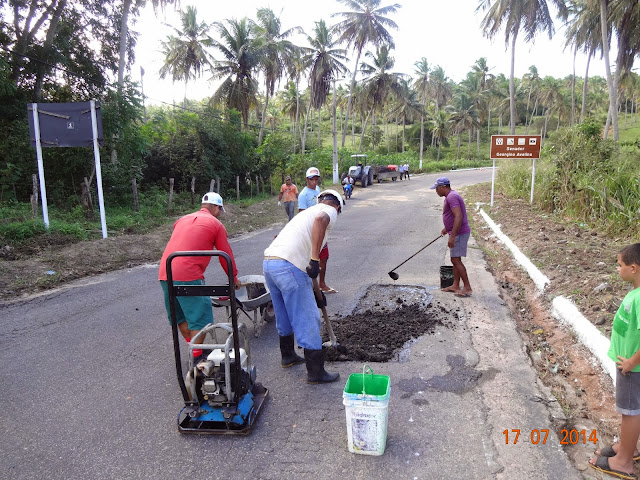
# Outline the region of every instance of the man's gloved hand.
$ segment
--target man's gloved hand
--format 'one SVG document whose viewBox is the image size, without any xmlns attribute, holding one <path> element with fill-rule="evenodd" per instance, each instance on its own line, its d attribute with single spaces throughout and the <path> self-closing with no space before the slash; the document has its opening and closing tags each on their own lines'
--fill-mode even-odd
<svg viewBox="0 0 640 480">
<path fill-rule="evenodd" d="M 313 279 L 317 278 L 317 277 L 319 273 L 319 260 L 317 260 L 311 259 L 308 266 L 306 267 L 306 271 L 309 277 Z"/>
<path fill-rule="evenodd" d="M 327 306 L 327 301 L 324 292 L 320 292 L 321 296 L 322 297 L 318 297 L 318 295 L 315 295 L 316 303 L 318 308 L 322 308 Z"/>
<path fill-rule="evenodd" d="M 278 201 L 278 207 L 282 206 L 281 205 L 281 201 Z"/>
</svg>

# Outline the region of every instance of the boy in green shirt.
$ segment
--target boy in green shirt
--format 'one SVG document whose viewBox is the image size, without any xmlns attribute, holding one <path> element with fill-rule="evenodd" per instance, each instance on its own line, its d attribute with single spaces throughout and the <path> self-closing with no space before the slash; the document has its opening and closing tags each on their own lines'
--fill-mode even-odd
<svg viewBox="0 0 640 480">
<path fill-rule="evenodd" d="M 590 465 L 595 469 L 623 479 L 635 479 L 634 468 L 634 460 L 640 459 L 636 446 L 640 433 L 640 243 L 636 243 L 623 248 L 617 256 L 618 265 L 617 270 L 623 281 L 633 283 L 634 289 L 626 295 L 614 318 L 608 355 L 617 364 L 616 387 L 616 410 L 622 414 L 619 444 L 603 448 L 595 454 L 599 457 L 590 459 Z"/>
</svg>

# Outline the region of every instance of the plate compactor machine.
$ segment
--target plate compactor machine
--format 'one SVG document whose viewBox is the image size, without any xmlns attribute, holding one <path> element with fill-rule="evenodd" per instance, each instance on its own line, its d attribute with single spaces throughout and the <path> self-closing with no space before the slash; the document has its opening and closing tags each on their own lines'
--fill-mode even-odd
<svg viewBox="0 0 640 480">
<path fill-rule="evenodd" d="M 178 428 L 181 433 L 244 435 L 250 433 L 268 395 L 268 390 L 256 381 L 256 368 L 252 366 L 246 325 L 238 322 L 232 261 L 229 255 L 221 251 L 185 251 L 172 253 L 167 259 L 167 278 L 175 360 L 179 384 L 185 404 L 178 416 Z M 231 323 L 216 323 L 205 326 L 188 344 L 188 369 L 185 377 L 183 373 L 176 315 L 176 299 L 180 296 L 202 296 L 229 297 Z M 227 263 L 228 285 L 175 285 L 172 276 L 171 263 L 175 258 L 197 256 L 221 257 Z M 203 354 L 194 360 L 194 350 L 202 349 Z M 204 343 L 197 343 L 201 338 Z"/>
</svg>

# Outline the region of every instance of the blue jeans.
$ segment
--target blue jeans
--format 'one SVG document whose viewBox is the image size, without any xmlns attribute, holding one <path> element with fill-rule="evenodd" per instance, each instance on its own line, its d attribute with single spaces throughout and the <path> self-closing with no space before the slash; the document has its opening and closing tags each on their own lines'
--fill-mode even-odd
<svg viewBox="0 0 640 480">
<path fill-rule="evenodd" d="M 320 333 L 320 316 L 313 292 L 312 282 L 307 273 L 299 269 L 286 260 L 272 259 L 263 261 L 263 270 L 265 279 L 270 292 L 271 300 L 274 307 L 276 319 L 276 328 L 280 336 L 287 336 L 294 333 L 299 346 L 306 349 L 318 350 L 322 348 L 322 341 Z"/>
<path fill-rule="evenodd" d="M 288 216 L 289 221 L 290 220 L 294 217 L 295 213 L 295 201 L 291 201 L 287 202 L 284 202 L 284 204 L 285 210 Z"/>
</svg>

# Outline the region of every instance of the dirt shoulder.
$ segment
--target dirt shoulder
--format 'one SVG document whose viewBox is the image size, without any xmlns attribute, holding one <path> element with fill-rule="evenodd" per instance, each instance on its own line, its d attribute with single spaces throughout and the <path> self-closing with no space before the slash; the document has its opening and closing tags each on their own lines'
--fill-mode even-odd
<svg viewBox="0 0 640 480">
<path fill-rule="evenodd" d="M 0 302 L 11 302 L 59 286 L 72 280 L 96 275 L 102 273 L 159 261 L 165 246 L 170 237 L 173 224 L 178 217 L 168 217 L 166 224 L 146 234 L 124 234 L 124 232 L 109 232 L 109 238 L 68 243 L 68 239 L 54 235 L 46 235 L 31 243 L 18 249 L 8 245 L 0 245 Z M 231 237 L 279 223 L 284 223 L 286 216 L 283 208 L 278 208 L 275 198 L 248 206 L 240 206 L 228 203 L 224 206 L 227 212 L 221 219 Z"/>
<path fill-rule="evenodd" d="M 572 300 L 585 317 L 609 338 L 614 314 L 630 287 L 621 280 L 616 271 L 616 255 L 620 248 L 634 240 L 609 237 L 602 231 L 561 215 L 553 215 L 533 209 L 527 201 L 509 198 L 499 193 L 495 194 L 493 207 L 489 206 L 490 184 L 467 188 L 463 194 L 473 223 L 474 237 L 484 252 L 488 265 L 501 288 L 501 296 L 510 308 L 520 330 L 532 363 L 542 381 L 551 391 L 565 412 L 566 420 L 558 424 L 558 435 L 562 438 L 560 429 L 597 431 L 598 446 L 610 444 L 619 432 L 620 415 L 614 409 L 615 400 L 612 383 L 587 349 L 582 346 L 570 329 L 560 325 L 550 314 L 552 298 L 562 295 Z M 511 255 L 495 236 L 476 209 L 476 202 L 485 203 L 482 208 L 518 247 L 551 281 L 543 295 L 538 294 L 530 278 L 515 262 Z M 597 447 L 591 442 L 565 445 L 565 449 L 580 470 L 588 470 L 587 461 Z"/>
</svg>

